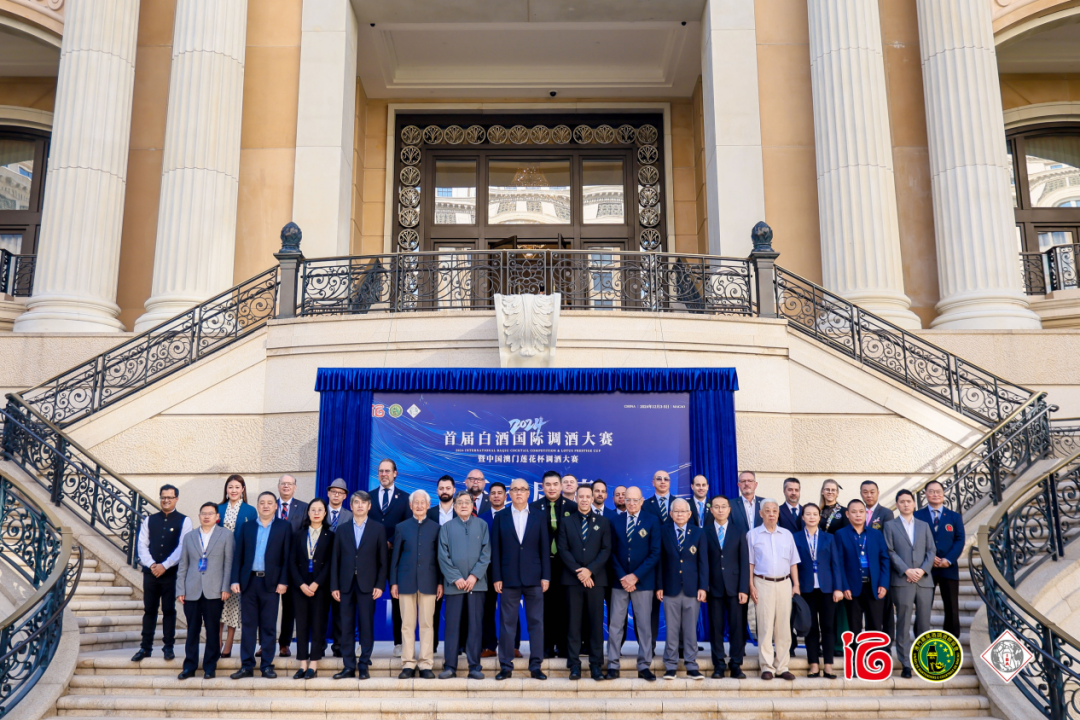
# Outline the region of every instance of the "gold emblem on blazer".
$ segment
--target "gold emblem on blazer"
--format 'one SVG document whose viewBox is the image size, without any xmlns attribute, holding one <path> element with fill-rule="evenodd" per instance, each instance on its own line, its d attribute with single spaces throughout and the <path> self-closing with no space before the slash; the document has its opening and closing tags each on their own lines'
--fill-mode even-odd
<svg viewBox="0 0 1080 720">
<path fill-rule="evenodd" d="M 599 530 L 599 526 L 598 525 L 594 525 L 593 527 L 594 531 L 598 531 Z"/>
<path fill-rule="evenodd" d="M 643 529 L 639 530 L 639 535 L 643 538 L 647 536 L 648 534 L 647 530 Z"/>
<path fill-rule="evenodd" d="M 689 549 L 690 553 L 692 554 L 696 554 L 697 550 L 696 546 L 694 546 L 692 545 Z"/>
</svg>

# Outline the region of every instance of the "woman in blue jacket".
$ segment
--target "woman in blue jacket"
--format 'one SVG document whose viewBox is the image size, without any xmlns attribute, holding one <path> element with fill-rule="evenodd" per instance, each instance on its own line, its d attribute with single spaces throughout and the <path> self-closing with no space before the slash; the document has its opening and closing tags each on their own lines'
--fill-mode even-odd
<svg viewBox="0 0 1080 720">
<path fill-rule="evenodd" d="M 820 509 L 815 503 L 808 503 L 803 507 L 802 518 L 805 529 L 793 535 L 801 559 L 798 566 L 801 595 L 811 609 L 811 626 L 805 641 L 809 666 L 808 677 L 837 678 L 832 672 L 835 641 L 835 616 L 837 604 L 843 597 L 842 576 L 837 545 L 832 535 L 819 529 Z M 823 657 L 825 671 L 819 675 L 818 662 Z"/>
<path fill-rule="evenodd" d="M 219 518 L 218 523 L 236 534 L 244 523 L 256 519 L 257 515 L 255 508 L 247 503 L 246 484 L 242 475 L 234 474 L 228 477 L 226 481 L 223 500 L 218 507 Z M 230 657 L 236 631 L 241 626 L 240 601 L 239 593 L 233 593 L 223 606 L 222 617 L 221 637 L 225 638 L 221 655 L 224 659 Z"/>
</svg>

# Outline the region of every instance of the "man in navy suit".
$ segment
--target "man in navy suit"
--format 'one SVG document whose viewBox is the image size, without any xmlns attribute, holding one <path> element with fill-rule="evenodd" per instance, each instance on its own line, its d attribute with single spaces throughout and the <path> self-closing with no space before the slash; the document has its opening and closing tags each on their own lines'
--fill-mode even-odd
<svg viewBox="0 0 1080 720">
<path fill-rule="evenodd" d="M 849 526 L 842 528 L 835 535 L 844 576 L 841 580 L 849 626 L 856 638 L 863 629 L 883 631 L 884 621 L 884 600 L 890 580 L 890 565 L 886 543 L 882 532 L 865 526 L 866 511 L 863 500 L 853 499 L 847 505 L 847 516 Z"/>
<path fill-rule="evenodd" d="M 569 679 L 576 680 L 581 678 L 581 648 L 583 625 L 588 627 L 588 652 L 591 676 L 594 681 L 602 681 L 606 679 L 603 667 L 603 633 L 604 587 L 609 581 L 607 564 L 611 554 L 612 544 L 610 522 L 594 512 L 592 505 L 592 488 L 581 484 L 576 491 L 576 509 L 566 517 L 560 527 L 557 538 L 558 553 L 562 560 L 562 581 L 565 588 L 569 613 L 567 643 Z M 589 623 L 583 622 L 587 614 Z"/>
<path fill-rule="evenodd" d="M 638 644 L 637 668 L 639 677 L 653 682 L 656 676 L 649 670 L 653 657 L 652 600 L 656 586 L 656 572 L 660 557 L 660 522 L 658 518 L 642 511 L 643 499 L 640 488 L 632 487 L 627 490 L 626 498 L 627 512 L 612 523 L 612 548 L 611 559 L 614 582 L 609 610 L 608 679 L 619 678 L 621 649 L 627 624 L 629 606 L 633 603 L 635 627 Z"/>
<path fill-rule="evenodd" d="M 784 480 L 783 487 L 786 502 L 781 505 L 778 524 L 794 535 L 803 530 L 803 524 L 801 516 L 802 507 L 799 503 L 801 495 L 801 482 L 796 478 L 790 477 Z"/>
<path fill-rule="evenodd" d="M 478 516 L 482 516 L 490 510 L 490 502 L 488 494 L 484 490 L 487 482 L 482 470 L 474 468 L 470 470 L 465 480 L 466 489 L 472 498 L 474 503 L 474 514 Z"/>
<path fill-rule="evenodd" d="M 657 591 L 657 598 L 664 601 L 667 636 L 664 654 L 665 680 L 675 679 L 681 649 L 688 678 L 695 680 L 704 680 L 697 666 L 697 622 L 701 603 L 706 601 L 706 589 L 709 583 L 709 567 L 703 530 L 691 523 L 690 502 L 679 497 L 671 505 L 672 524 L 664 526 L 661 533 L 661 586 Z"/>
<path fill-rule="evenodd" d="M 959 610 L 959 576 L 958 561 L 965 543 L 965 532 L 961 515 L 944 506 L 945 496 L 943 485 L 937 481 L 931 481 L 925 488 L 925 496 L 929 506 L 915 512 L 913 516 L 930 524 L 936 546 L 936 556 L 931 573 L 936 590 L 940 589 L 944 610 L 943 629 L 959 639 L 960 633 Z"/>
<path fill-rule="evenodd" d="M 740 495 L 731 505 L 731 522 L 736 526 L 741 528 L 744 534 L 762 523 L 761 516 L 761 499 L 756 496 L 757 481 L 755 472 L 746 470 L 739 474 L 738 484 Z"/>
<path fill-rule="evenodd" d="M 277 517 L 288 522 L 294 534 L 299 528 L 304 518 L 307 514 L 308 504 L 293 498 L 296 488 L 296 480 L 293 476 L 285 474 L 280 477 L 278 483 L 278 498 Z M 287 592 L 281 596 L 281 626 L 278 640 L 280 648 L 280 657 L 290 657 L 291 653 L 289 649 L 292 641 L 295 618 L 291 592 Z"/>
<path fill-rule="evenodd" d="M 258 520 L 243 524 L 238 533 L 233 558 L 231 592 L 241 594 L 241 669 L 231 675 L 232 679 L 252 677 L 254 673 L 256 635 L 261 637 L 260 669 L 263 677 L 276 678 L 273 664 L 279 597 L 288 591 L 288 560 L 291 550 L 292 529 L 288 521 L 275 517 L 278 506 L 276 495 L 268 491 L 260 494 L 257 502 Z"/>
<path fill-rule="evenodd" d="M 353 516 L 349 521 L 340 521 L 335 534 L 330 584 L 332 597 L 340 602 L 342 614 L 342 636 L 339 641 L 343 649 L 343 671 L 333 675 L 334 679 L 353 678 L 368 679 L 374 640 L 375 602 L 381 597 L 389 572 L 389 546 L 383 525 L 370 519 L 372 499 L 370 494 L 364 491 L 355 491 L 349 501 Z M 358 614 L 361 655 L 357 659 L 355 638 Z"/>
<path fill-rule="evenodd" d="M 562 567 L 555 542 L 559 527 L 573 509 L 573 503 L 569 503 L 561 496 L 562 486 L 562 475 L 556 471 L 550 470 L 543 475 L 542 486 L 544 497 L 530 504 L 530 512 L 535 512 L 547 522 L 551 545 L 550 549 L 551 581 L 544 603 L 544 626 L 545 658 L 566 657 L 567 627 L 565 592 L 561 581 Z"/>
<path fill-rule="evenodd" d="M 693 479 L 691 484 L 692 496 L 689 502 L 691 510 L 691 523 L 699 528 L 704 528 L 712 519 L 710 510 L 708 494 L 709 484 L 707 478 L 702 475 L 696 475 Z"/>
<path fill-rule="evenodd" d="M 625 485 L 617 485 L 612 492 L 613 507 L 609 508 L 605 507 L 603 514 L 608 520 L 614 524 L 615 520 L 626 512 L 625 498 L 627 489 Z"/>
<path fill-rule="evenodd" d="M 725 495 L 716 495 L 711 500 L 711 520 L 704 530 L 706 541 L 705 547 L 709 566 L 708 602 L 711 650 L 713 665 L 712 678 L 723 678 L 725 669 L 730 669 L 731 678 L 746 679 L 741 667 L 744 658 L 746 641 L 742 607 L 747 605 L 749 597 L 749 558 L 745 535 L 730 522 L 730 503 Z M 727 625 L 730 651 L 730 663 L 725 665 L 724 638 L 725 625 Z"/>
<path fill-rule="evenodd" d="M 650 514 L 659 519 L 661 526 L 669 525 L 673 522 L 670 514 L 672 504 L 676 497 L 670 493 L 671 480 L 669 474 L 661 469 L 654 473 L 653 480 L 654 495 L 644 501 L 642 512 Z M 661 601 L 654 595 L 651 599 L 652 605 L 651 616 L 652 642 L 654 653 L 659 625 Z"/>
<path fill-rule="evenodd" d="M 481 657 L 496 657 L 497 653 L 499 636 L 496 620 L 496 609 L 499 604 L 499 598 L 498 593 L 490 591 L 485 594 L 485 602 L 483 616 L 482 645 Z M 489 509 L 479 517 L 488 525 L 490 537 L 494 529 L 494 522 L 496 515 L 507 507 L 507 492 L 505 484 L 500 482 L 492 482 L 488 491 Z M 463 629 L 467 636 L 468 613 L 463 616 Z"/>
<path fill-rule="evenodd" d="M 496 676 L 496 681 L 512 677 L 515 642 L 518 631 L 519 604 L 524 600 L 531 650 L 529 662 L 530 675 L 535 679 L 545 680 L 546 676 L 541 670 L 544 653 L 544 593 L 549 589 L 551 576 L 550 549 L 551 540 L 545 518 L 537 512 L 530 513 L 529 501 L 530 486 L 523 478 L 511 481 L 510 491 L 512 506 L 494 515 L 491 535 L 492 559 L 490 570 L 494 589 L 500 603 L 501 631 L 499 641 L 500 672 Z"/>
<path fill-rule="evenodd" d="M 371 519 L 383 525 L 388 541 L 388 548 L 392 553 L 392 542 L 397 524 L 406 520 L 412 516 L 408 494 L 396 487 L 397 467 L 392 459 L 383 459 L 377 468 L 379 488 L 371 492 L 372 504 L 369 514 Z M 393 654 L 396 658 L 402 654 L 401 616 L 399 599 L 391 597 L 394 646 Z"/>
</svg>

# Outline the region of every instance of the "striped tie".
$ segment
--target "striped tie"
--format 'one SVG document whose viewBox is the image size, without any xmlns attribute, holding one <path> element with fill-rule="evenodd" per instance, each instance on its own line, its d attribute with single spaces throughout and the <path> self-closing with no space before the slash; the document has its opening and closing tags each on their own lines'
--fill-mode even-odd
<svg viewBox="0 0 1080 720">
<path fill-rule="evenodd" d="M 725 538 L 726 534 L 726 526 L 720 526 L 718 530 L 718 539 L 720 547 L 723 548 Z"/>
<path fill-rule="evenodd" d="M 589 520 L 589 516 L 585 515 L 582 519 L 581 532 L 581 537 L 583 546 L 586 544 L 588 531 Z"/>
<path fill-rule="evenodd" d="M 666 523 L 668 518 L 667 503 L 667 498 L 659 498 L 659 501 L 661 517 L 663 523 Z"/>
<path fill-rule="evenodd" d="M 631 539 L 633 535 L 636 528 L 636 517 L 628 515 L 627 526 L 627 540 Z"/>
<path fill-rule="evenodd" d="M 685 528 L 678 530 L 678 546 L 680 551 L 682 551 L 685 537 Z"/>
</svg>

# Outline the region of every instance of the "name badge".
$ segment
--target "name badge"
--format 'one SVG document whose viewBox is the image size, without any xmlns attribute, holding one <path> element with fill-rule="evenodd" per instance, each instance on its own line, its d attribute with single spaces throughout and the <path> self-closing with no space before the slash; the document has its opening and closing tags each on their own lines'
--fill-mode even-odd
<svg viewBox="0 0 1080 720">
<path fill-rule="evenodd" d="M 198 567 L 198 571 L 204 573 L 207 571 L 208 562 L 207 564 L 207 558 L 203 557 L 199 559 Z"/>
<path fill-rule="evenodd" d="M 308 568 L 308 572 L 312 574 L 314 570 L 314 566 L 313 559 L 309 559 Z"/>
<path fill-rule="evenodd" d="M 812 564 L 813 573 L 816 574 L 818 573 L 818 563 L 815 559 Z"/>
</svg>

